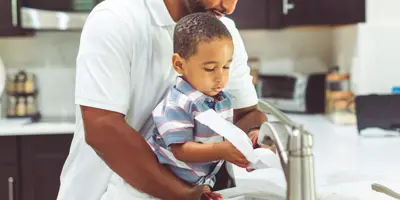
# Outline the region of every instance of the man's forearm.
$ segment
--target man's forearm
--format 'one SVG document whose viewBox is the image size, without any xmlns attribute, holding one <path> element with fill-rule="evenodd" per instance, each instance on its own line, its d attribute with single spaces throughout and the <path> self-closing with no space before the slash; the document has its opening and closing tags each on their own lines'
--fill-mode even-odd
<svg viewBox="0 0 400 200">
<path fill-rule="evenodd" d="M 255 107 L 257 106 L 253 106 L 251 107 L 245 108 L 237 110 L 236 109 L 234 114 L 235 118 L 235 125 L 241 129 L 245 132 L 248 133 L 249 130 L 255 127 L 258 127 L 262 125 L 267 119 L 266 114 L 260 111 Z"/>
<path fill-rule="evenodd" d="M 119 175 L 128 183 L 135 188 L 152 196 L 166 200 L 179 199 L 182 191 L 189 188 L 170 171 L 165 167 L 159 164 L 155 156 L 142 136 L 123 121 L 114 121 L 111 123 L 104 118 L 101 130 L 97 130 L 98 137 L 102 137 L 104 142 L 99 142 L 91 144 L 91 145 L 107 164 L 107 165 Z"/>
</svg>

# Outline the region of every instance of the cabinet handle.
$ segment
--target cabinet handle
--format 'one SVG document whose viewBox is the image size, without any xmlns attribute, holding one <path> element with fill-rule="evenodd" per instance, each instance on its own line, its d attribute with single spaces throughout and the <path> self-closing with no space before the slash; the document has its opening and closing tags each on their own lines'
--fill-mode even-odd
<svg viewBox="0 0 400 200">
<path fill-rule="evenodd" d="M 289 10 L 293 9 L 295 6 L 295 4 L 287 2 L 290 0 L 283 0 L 283 14 L 286 15 L 288 14 Z"/>
<path fill-rule="evenodd" d="M 18 24 L 18 4 L 17 0 L 11 0 L 12 21 L 13 26 L 16 27 Z"/>
<path fill-rule="evenodd" d="M 14 188 L 13 190 L 14 181 L 13 177 L 9 177 L 8 180 L 8 186 L 9 192 L 8 190 L 9 196 L 9 200 L 14 200 Z"/>
</svg>

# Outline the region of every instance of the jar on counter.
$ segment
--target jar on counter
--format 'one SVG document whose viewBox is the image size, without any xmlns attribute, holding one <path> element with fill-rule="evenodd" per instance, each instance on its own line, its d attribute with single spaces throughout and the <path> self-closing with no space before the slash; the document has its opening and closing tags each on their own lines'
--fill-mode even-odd
<svg viewBox="0 0 400 200">
<path fill-rule="evenodd" d="M 12 96 L 9 96 L 8 100 L 7 109 L 7 116 L 10 117 L 15 117 L 16 115 L 16 105 L 17 101 L 16 97 Z"/>
<path fill-rule="evenodd" d="M 16 115 L 20 117 L 26 116 L 26 101 L 25 97 L 20 96 L 19 98 L 18 96 L 18 99 L 16 107 Z"/>
<path fill-rule="evenodd" d="M 24 84 L 24 92 L 27 94 L 33 94 L 36 90 L 36 78 L 34 74 L 28 74 L 26 78 L 26 80 Z"/>
<path fill-rule="evenodd" d="M 337 68 L 328 73 L 327 77 L 326 92 L 326 113 L 328 117 L 333 123 L 340 124 L 355 124 L 356 122 L 354 95 L 350 88 L 350 75 L 345 73 L 339 73 Z"/>
<path fill-rule="evenodd" d="M 33 115 L 37 114 L 37 107 L 35 99 L 33 96 L 28 96 L 26 102 L 26 115 L 29 116 L 35 116 Z"/>
<path fill-rule="evenodd" d="M 16 93 L 16 90 L 15 77 L 16 79 L 15 75 L 8 75 L 7 80 L 7 92 L 8 94 L 12 94 Z"/>
<path fill-rule="evenodd" d="M 27 74 L 23 71 L 21 71 L 17 73 L 15 80 L 16 89 L 16 93 L 21 94 L 25 93 L 25 83 L 27 78 Z"/>
</svg>

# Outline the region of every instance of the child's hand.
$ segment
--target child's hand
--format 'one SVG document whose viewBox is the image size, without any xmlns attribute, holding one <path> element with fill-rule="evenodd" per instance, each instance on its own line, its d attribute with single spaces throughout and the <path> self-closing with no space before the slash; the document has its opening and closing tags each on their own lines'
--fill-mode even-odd
<svg viewBox="0 0 400 200">
<path fill-rule="evenodd" d="M 224 160 L 232 163 L 240 167 L 244 168 L 248 166 L 249 162 L 246 158 L 233 144 L 228 141 L 225 141 L 220 143 L 221 149 L 219 150 L 222 155 L 222 160 Z"/>
</svg>

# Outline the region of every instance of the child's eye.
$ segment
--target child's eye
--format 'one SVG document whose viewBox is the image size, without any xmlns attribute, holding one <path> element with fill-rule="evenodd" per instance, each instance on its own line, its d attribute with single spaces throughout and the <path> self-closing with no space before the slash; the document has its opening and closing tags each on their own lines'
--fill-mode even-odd
<svg viewBox="0 0 400 200">
<path fill-rule="evenodd" d="M 225 66 L 222 68 L 227 69 L 231 68 L 229 67 L 231 66 Z"/>
<path fill-rule="evenodd" d="M 205 71 L 209 72 L 213 72 L 215 69 L 214 68 L 212 69 L 205 68 L 204 67 Z"/>
</svg>

